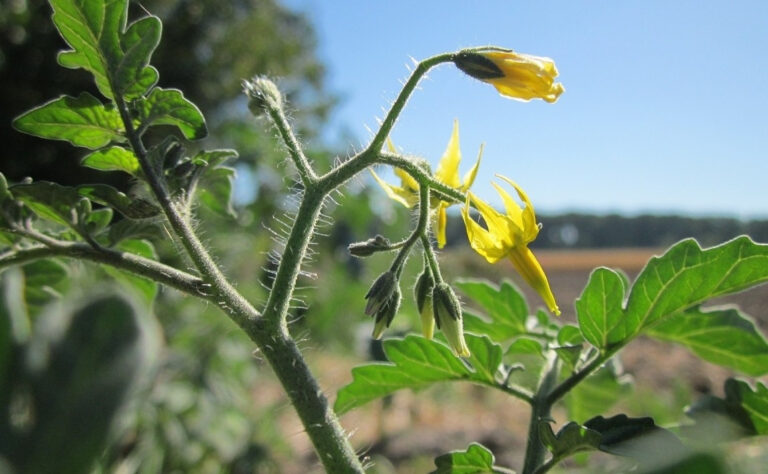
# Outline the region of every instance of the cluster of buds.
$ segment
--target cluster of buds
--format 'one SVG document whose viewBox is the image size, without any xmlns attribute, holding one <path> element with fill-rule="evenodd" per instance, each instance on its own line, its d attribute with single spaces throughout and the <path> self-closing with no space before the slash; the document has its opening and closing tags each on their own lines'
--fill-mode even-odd
<svg viewBox="0 0 768 474">
<path fill-rule="evenodd" d="M 414 290 L 414 294 L 421 321 L 423 335 L 429 339 L 433 338 L 435 326 L 442 331 L 448 343 L 456 355 L 467 358 L 470 354 L 464 338 L 461 306 L 459 300 L 450 286 L 443 282 L 436 284 L 429 268 L 426 267 L 418 278 Z M 390 326 L 400 306 L 402 297 L 397 276 L 391 269 L 378 277 L 369 290 L 365 297 L 367 301 L 364 313 L 374 318 L 374 327 L 372 338 L 380 339 L 385 329 Z"/>
</svg>

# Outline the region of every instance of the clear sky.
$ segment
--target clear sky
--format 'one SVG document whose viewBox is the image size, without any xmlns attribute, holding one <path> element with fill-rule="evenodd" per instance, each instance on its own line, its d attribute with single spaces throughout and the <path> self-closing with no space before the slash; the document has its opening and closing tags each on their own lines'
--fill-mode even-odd
<svg viewBox="0 0 768 474">
<path fill-rule="evenodd" d="M 346 129 L 358 149 L 365 144 L 407 77 L 411 60 L 471 46 L 496 45 L 555 59 L 566 91 L 555 105 L 539 101 L 524 103 L 502 98 L 491 86 L 468 78 L 450 64 L 440 66 L 420 85 L 391 136 L 402 151 L 419 155 L 436 164 L 446 146 L 454 117 L 459 119 L 463 160 L 461 174 L 472 165 L 481 143 L 485 143 L 485 152 L 474 192 L 495 204 L 501 203 L 489 184 L 496 172 L 510 177 L 525 188 L 539 212 L 583 211 L 634 214 L 645 212 L 768 218 L 768 0 L 606 1 L 442 1 L 286 0 L 287 4 L 306 12 L 318 29 L 321 57 L 329 66 L 331 88 L 341 93 L 343 100 L 334 119 L 334 130 Z"/>
</svg>

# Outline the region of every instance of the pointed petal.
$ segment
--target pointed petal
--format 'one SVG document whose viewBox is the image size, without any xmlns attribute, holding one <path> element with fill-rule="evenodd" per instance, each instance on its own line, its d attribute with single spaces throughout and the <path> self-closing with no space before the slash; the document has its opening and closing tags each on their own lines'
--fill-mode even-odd
<svg viewBox="0 0 768 474">
<path fill-rule="evenodd" d="M 492 182 L 492 184 L 502 199 L 506 210 L 506 216 L 509 220 L 514 225 L 513 229 L 516 234 L 517 241 L 523 237 L 524 233 L 523 211 L 510 195 L 502 188 L 497 184 Z"/>
<path fill-rule="evenodd" d="M 525 205 L 525 207 L 522 211 L 522 221 L 524 232 L 524 237 L 526 242 L 532 242 L 537 236 L 539 231 L 539 227 L 536 221 L 534 208 L 527 194 L 523 189 L 510 179 L 501 175 L 496 175 L 501 179 L 502 179 L 514 187 L 518 195 Z"/>
<path fill-rule="evenodd" d="M 489 233 L 499 240 L 509 242 L 511 247 L 512 242 L 511 237 L 510 224 L 515 224 L 505 217 L 488 204 L 478 198 L 472 193 L 468 191 L 468 202 L 472 202 L 485 222 Z"/>
<path fill-rule="evenodd" d="M 435 178 L 439 181 L 451 187 L 456 188 L 460 187 L 460 180 L 458 172 L 461 156 L 459 146 L 458 123 L 455 119 L 452 134 L 446 149 L 438 165 L 437 171 L 435 173 Z"/>
<path fill-rule="evenodd" d="M 385 182 L 371 169 L 368 169 L 374 178 L 390 199 L 392 199 L 402 204 L 407 207 L 412 207 L 415 200 L 412 196 L 412 194 L 402 188 L 395 186 L 393 186 Z"/>
<path fill-rule="evenodd" d="M 469 204 L 467 203 L 461 210 L 462 217 L 464 221 L 468 239 L 472 248 L 490 263 L 495 263 L 505 256 L 507 251 L 502 242 L 497 239 L 469 216 Z"/>
<path fill-rule="evenodd" d="M 397 151 L 395 146 L 392 140 L 388 137 L 386 141 L 387 149 L 389 152 L 393 153 L 397 153 Z"/>
<path fill-rule="evenodd" d="M 475 163 L 471 169 L 467 172 L 463 178 L 461 188 L 460 188 L 464 193 L 471 187 L 476 177 L 478 171 L 482 156 L 483 149 L 484 145 L 481 144 L 477 159 Z"/>
<path fill-rule="evenodd" d="M 551 312 L 556 315 L 560 315 L 560 311 L 550 287 L 545 273 L 535 256 L 527 246 L 523 245 L 514 248 L 509 254 L 510 259 L 516 269 L 527 283 L 539 294 Z"/>
<path fill-rule="evenodd" d="M 400 178 L 403 188 L 412 191 L 415 195 L 419 190 L 419 183 L 410 175 L 405 171 L 399 168 L 395 168 L 394 171 L 396 175 Z"/>
</svg>

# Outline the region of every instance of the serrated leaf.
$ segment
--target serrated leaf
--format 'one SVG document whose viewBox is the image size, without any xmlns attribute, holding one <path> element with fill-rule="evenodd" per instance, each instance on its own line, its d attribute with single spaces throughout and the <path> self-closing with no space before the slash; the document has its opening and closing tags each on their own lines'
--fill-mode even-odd
<svg viewBox="0 0 768 474">
<path fill-rule="evenodd" d="M 70 227 L 77 224 L 78 214 L 76 207 L 81 200 L 86 199 L 79 194 L 75 188 L 69 187 L 46 181 L 40 181 L 31 183 L 19 184 L 10 187 L 14 197 L 22 202 L 40 217 Z"/>
<path fill-rule="evenodd" d="M 541 422 L 540 426 L 541 438 L 543 443 L 556 459 L 563 459 L 578 452 L 598 449 L 601 443 L 602 437 L 600 433 L 573 422 L 566 423 L 555 435 L 550 424 L 546 422 Z"/>
<path fill-rule="evenodd" d="M 159 42 L 161 27 L 160 20 L 152 16 L 145 17 L 133 23 L 126 30 L 128 0 L 116 0 L 105 2 L 74 0 L 52 0 L 51 4 L 54 10 L 53 21 L 62 36 L 72 49 L 59 54 L 59 63 L 63 66 L 74 69 L 82 68 L 93 74 L 97 88 L 106 98 L 114 100 L 115 95 L 122 95 L 127 99 L 142 96 L 157 80 L 157 71 L 148 65 L 152 53 Z"/>
<path fill-rule="evenodd" d="M 688 452 L 676 436 L 669 431 L 657 426 L 652 418 L 648 417 L 636 418 L 630 418 L 622 414 L 607 418 L 597 416 L 585 422 L 583 426 L 600 434 L 601 435 L 599 450 L 612 454 L 631 457 L 643 461 L 650 457 L 666 459 L 674 459 L 679 457 L 679 453 Z"/>
<path fill-rule="evenodd" d="M 377 363 L 360 366 L 352 369 L 353 381 L 338 391 L 335 409 L 338 413 L 343 413 L 375 399 L 405 388 L 420 389 L 437 382 L 465 380 L 486 384 L 495 384 L 495 375 L 501 360 L 501 348 L 486 337 L 480 337 L 467 334 L 466 341 L 472 355 L 469 359 L 471 367 L 455 356 L 445 344 L 414 335 L 410 335 L 403 339 L 388 339 L 383 342 L 384 350 L 390 363 L 386 364 Z"/>
<path fill-rule="evenodd" d="M 217 168 L 206 169 L 201 177 L 197 196 L 201 203 L 216 213 L 224 216 L 235 217 L 236 214 L 232 205 L 232 184 L 235 174 L 235 169 L 227 167 L 215 167 Z"/>
<path fill-rule="evenodd" d="M 134 290 L 142 299 L 146 304 L 151 304 L 158 292 L 158 286 L 156 282 L 136 275 L 132 273 L 124 272 L 109 265 L 103 265 L 104 270 L 122 284 Z M 121 251 L 137 255 L 154 260 L 157 258 L 154 247 L 151 243 L 145 240 L 133 239 L 120 241 L 114 248 Z"/>
<path fill-rule="evenodd" d="M 135 175 L 140 168 L 138 160 L 132 151 L 118 146 L 114 146 L 109 148 L 96 151 L 84 157 L 80 163 L 84 166 L 103 171 L 123 171 L 130 174 Z"/>
<path fill-rule="evenodd" d="M 525 325 L 528 314 L 528 307 L 520 291 L 510 282 L 505 280 L 498 287 L 487 281 L 477 280 L 460 280 L 455 284 L 465 295 L 474 301 L 485 310 L 485 318 L 465 309 L 463 318 L 465 331 L 477 334 L 487 335 L 496 342 L 502 342 L 527 332 Z"/>
<path fill-rule="evenodd" d="M 505 354 L 504 359 L 508 364 L 511 364 L 513 372 L 509 374 L 508 381 L 517 385 L 534 390 L 539 382 L 541 370 L 546 360 L 543 353 L 544 349 L 541 343 L 537 340 L 525 337 L 519 337 L 509 346 Z"/>
<path fill-rule="evenodd" d="M 721 245 L 704 250 L 692 239 L 681 241 L 660 257 L 652 258 L 635 281 L 627 301 L 625 316 L 608 335 L 608 343 L 623 341 L 635 335 L 655 322 L 686 310 L 708 299 L 741 291 L 749 287 L 768 281 L 768 245 L 755 243 L 748 236 L 742 236 Z"/>
<path fill-rule="evenodd" d="M 573 388 L 566 396 L 564 400 L 568 414 L 568 418 L 582 424 L 587 419 L 597 414 L 606 413 L 619 400 L 631 390 L 632 380 L 628 375 L 620 375 L 612 361 L 602 367 Z"/>
<path fill-rule="evenodd" d="M 168 89 L 154 88 L 146 99 L 139 100 L 136 105 L 139 120 L 141 124 L 140 129 L 145 129 L 153 125 L 172 125 L 177 127 L 187 139 L 193 140 L 205 137 L 207 133 L 204 117 L 198 108 L 194 104 L 184 97 L 181 91 L 174 89 Z"/>
<path fill-rule="evenodd" d="M 73 145 L 93 149 L 100 148 L 114 142 L 120 143 L 125 141 L 123 124 L 117 110 L 113 107 L 102 104 L 97 98 L 87 92 L 83 92 L 76 98 L 68 96 L 63 96 L 48 102 L 25 113 L 14 120 L 13 125 L 19 131 L 42 138 L 68 141 Z"/>
<path fill-rule="evenodd" d="M 768 343 L 765 338 L 757 329 L 754 322 L 736 309 L 720 309 L 704 311 L 699 308 L 693 308 L 681 314 L 672 316 L 646 330 L 647 334 L 658 339 L 678 343 L 688 348 L 698 356 L 703 359 L 716 364 L 731 368 L 752 376 L 759 376 L 768 373 Z"/>
<path fill-rule="evenodd" d="M 495 459 L 493 453 L 479 443 L 473 443 L 464 451 L 454 451 L 435 458 L 435 464 L 437 469 L 431 472 L 431 474 L 464 474 L 493 473 L 497 472 L 494 466 Z M 510 473 L 512 471 L 504 471 Z"/>
<path fill-rule="evenodd" d="M 619 273 L 607 268 L 597 268 L 591 273 L 588 283 L 575 303 L 575 307 L 580 329 L 585 339 L 600 350 L 608 347 L 608 336 L 610 332 L 619 322 L 623 315 L 623 305 L 626 289 L 624 280 Z"/>
<path fill-rule="evenodd" d="M 100 204 L 111 207 L 130 219 L 144 219 L 156 216 L 160 213 L 160 209 L 152 203 L 142 199 L 133 199 L 115 188 L 108 185 L 99 184 L 79 185 L 76 190 L 79 195 L 87 197 Z"/>
</svg>

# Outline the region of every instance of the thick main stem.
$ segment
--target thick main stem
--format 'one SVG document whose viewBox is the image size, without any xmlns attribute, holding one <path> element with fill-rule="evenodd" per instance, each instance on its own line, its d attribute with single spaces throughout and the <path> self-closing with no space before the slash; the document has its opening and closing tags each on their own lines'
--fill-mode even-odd
<svg viewBox="0 0 768 474">
<path fill-rule="evenodd" d="M 550 417 L 552 405 L 548 400 L 548 394 L 556 384 L 559 371 L 560 365 L 557 355 L 553 352 L 549 357 L 543 371 L 543 376 L 532 401 L 532 407 L 526 449 L 524 464 L 522 474 L 532 474 L 543 464 L 547 451 L 541 440 L 540 429 L 540 423 Z"/>
</svg>

